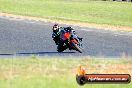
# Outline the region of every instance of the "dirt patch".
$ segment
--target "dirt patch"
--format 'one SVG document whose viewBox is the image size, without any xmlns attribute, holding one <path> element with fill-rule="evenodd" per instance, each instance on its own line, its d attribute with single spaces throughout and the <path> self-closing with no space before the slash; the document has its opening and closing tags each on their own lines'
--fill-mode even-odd
<svg viewBox="0 0 132 88">
<path fill-rule="evenodd" d="M 86 27 L 100 29 L 108 30 L 115 31 L 127 31 L 131 32 L 132 31 L 132 27 L 122 26 L 114 26 L 105 24 L 101 24 L 87 23 L 75 21 L 71 21 L 57 20 L 53 20 L 49 18 L 49 19 L 42 18 L 36 17 L 25 16 L 17 15 L 6 13 L 0 13 L 0 16 L 7 17 L 9 17 L 22 20 L 24 19 L 29 20 L 41 21 L 48 22 L 56 23 L 63 24 L 71 25 L 72 24 L 74 26 Z"/>
</svg>

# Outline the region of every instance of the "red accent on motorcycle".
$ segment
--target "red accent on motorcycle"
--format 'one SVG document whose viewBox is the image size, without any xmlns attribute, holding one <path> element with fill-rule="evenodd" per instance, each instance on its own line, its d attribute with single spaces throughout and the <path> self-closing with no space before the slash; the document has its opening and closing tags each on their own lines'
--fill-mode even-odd
<svg viewBox="0 0 132 88">
<path fill-rule="evenodd" d="M 65 40 L 70 38 L 70 32 L 66 32 L 68 33 L 64 33 L 63 37 L 64 39 Z"/>
<path fill-rule="evenodd" d="M 77 40 L 76 39 L 74 39 L 72 40 L 70 41 L 76 43 L 74 44 L 79 44 Z"/>
</svg>

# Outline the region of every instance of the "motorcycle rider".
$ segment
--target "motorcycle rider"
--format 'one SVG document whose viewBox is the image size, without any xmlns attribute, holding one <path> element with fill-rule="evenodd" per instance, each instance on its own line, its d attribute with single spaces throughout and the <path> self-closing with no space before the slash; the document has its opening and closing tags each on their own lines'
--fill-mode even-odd
<svg viewBox="0 0 132 88">
<path fill-rule="evenodd" d="M 56 44 L 57 46 L 58 44 L 58 48 L 63 47 L 63 50 L 62 51 L 66 49 L 67 47 L 68 46 L 64 46 L 64 41 L 61 39 L 64 32 L 70 32 L 71 34 L 71 36 L 73 36 L 81 41 L 82 41 L 82 38 L 78 37 L 75 33 L 75 30 L 73 28 L 69 27 L 61 27 L 57 24 L 54 24 L 53 29 L 52 27 L 53 32 L 52 37 Z"/>
<path fill-rule="evenodd" d="M 54 24 L 54 25 L 52 29 L 53 32 L 52 37 L 55 42 L 56 45 L 58 45 L 60 40 L 60 28 L 58 24 Z"/>
</svg>

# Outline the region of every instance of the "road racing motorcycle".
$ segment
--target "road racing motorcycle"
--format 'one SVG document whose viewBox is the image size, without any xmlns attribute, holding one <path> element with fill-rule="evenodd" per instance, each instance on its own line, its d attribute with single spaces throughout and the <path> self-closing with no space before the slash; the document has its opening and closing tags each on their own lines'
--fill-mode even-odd
<svg viewBox="0 0 132 88">
<path fill-rule="evenodd" d="M 61 37 L 62 35 L 61 40 L 61 41 L 57 48 L 58 53 L 59 52 L 62 52 L 68 48 L 70 49 L 68 50 L 75 50 L 81 53 L 82 53 L 82 39 L 80 40 L 76 37 L 75 37 L 72 35 L 71 34 L 70 30 L 69 32 L 65 32 L 61 33 Z"/>
</svg>

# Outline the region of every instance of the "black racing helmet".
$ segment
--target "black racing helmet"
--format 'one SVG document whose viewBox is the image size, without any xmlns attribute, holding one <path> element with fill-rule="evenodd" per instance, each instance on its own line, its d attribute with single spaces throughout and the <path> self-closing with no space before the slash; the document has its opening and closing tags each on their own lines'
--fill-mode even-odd
<svg viewBox="0 0 132 88">
<path fill-rule="evenodd" d="M 58 32 L 60 27 L 59 28 L 59 24 L 54 24 L 52 29 L 54 33 L 55 32 Z"/>
</svg>

